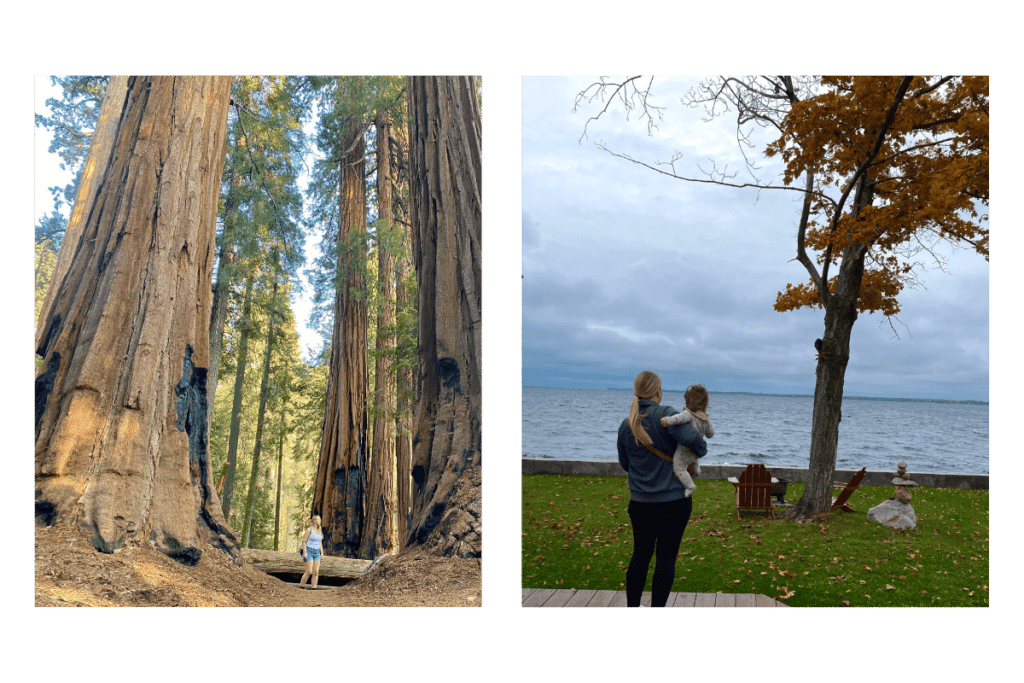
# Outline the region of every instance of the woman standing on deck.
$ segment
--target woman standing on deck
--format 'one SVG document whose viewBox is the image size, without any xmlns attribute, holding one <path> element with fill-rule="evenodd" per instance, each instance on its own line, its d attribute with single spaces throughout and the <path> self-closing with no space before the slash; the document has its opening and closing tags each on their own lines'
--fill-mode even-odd
<svg viewBox="0 0 1024 683">
<path fill-rule="evenodd" d="M 701 457 L 708 451 L 704 439 L 690 423 L 666 427 L 660 424 L 661 418 L 677 413 L 673 407 L 660 405 L 662 398 L 661 380 L 656 373 L 644 371 L 637 375 L 634 384 L 634 397 L 627 419 L 623 421 L 619 429 L 617 446 L 619 463 L 627 472 L 630 495 L 628 510 L 633 533 L 634 549 L 626 574 L 627 607 L 639 607 L 652 556 L 657 555 L 652 582 L 652 607 L 665 607 L 675 576 L 675 563 L 682 537 L 692 511 L 692 497 L 685 497 L 685 488 L 673 472 L 671 455 L 679 442 Z"/>
<path fill-rule="evenodd" d="M 302 543 L 304 550 L 305 570 L 300 582 L 300 588 L 304 588 L 306 580 L 312 576 L 311 587 L 315 590 L 318 580 L 318 573 L 321 557 L 321 543 L 323 536 L 320 516 L 314 515 L 310 521 L 310 525 L 303 534 Z"/>
</svg>

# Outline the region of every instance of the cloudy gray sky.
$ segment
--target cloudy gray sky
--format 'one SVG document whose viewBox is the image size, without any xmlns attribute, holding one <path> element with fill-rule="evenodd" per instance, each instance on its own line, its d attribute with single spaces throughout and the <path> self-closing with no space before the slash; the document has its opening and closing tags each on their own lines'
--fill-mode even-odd
<svg viewBox="0 0 1024 683">
<path fill-rule="evenodd" d="M 710 390 L 813 394 L 815 362 L 814 340 L 823 334 L 823 311 L 807 309 L 779 314 L 772 308 L 777 294 L 787 284 L 807 281 L 806 271 L 794 260 L 800 193 L 738 189 L 680 181 L 612 156 L 594 143 L 648 162 L 667 161 L 676 150 L 685 155 L 675 166 L 676 174 L 696 177 L 713 162 L 748 179 L 737 143 L 734 113 L 703 123 L 701 110 L 684 107 L 678 100 L 698 78 L 655 78 L 651 101 L 666 108 L 658 129 L 648 137 L 646 123 L 616 104 L 588 127 L 588 137 L 580 141 L 587 119 L 600 113 L 603 103 L 596 101 L 572 113 L 576 95 L 597 79 L 590 77 L 527 77 L 522 91 L 523 385 L 586 388 L 629 387 L 639 369 L 659 372 L 666 387 L 679 389 L 703 381 Z M 972 251 L 942 246 L 945 272 L 926 259 L 920 288 L 903 290 L 900 313 L 892 321 L 879 314 L 861 314 L 854 328 L 845 390 L 847 395 L 989 400 L 989 263 Z M 780 167 L 759 156 L 766 138 L 754 136 L 760 177 L 777 181 Z"/>
</svg>

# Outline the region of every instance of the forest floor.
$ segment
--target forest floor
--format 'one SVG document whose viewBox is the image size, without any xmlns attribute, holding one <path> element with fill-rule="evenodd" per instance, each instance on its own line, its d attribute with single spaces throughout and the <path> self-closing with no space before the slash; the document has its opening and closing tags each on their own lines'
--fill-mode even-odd
<svg viewBox="0 0 1024 683">
<path fill-rule="evenodd" d="M 35 606 L 217 606 L 240 607 L 251 606 L 332 607 L 365 606 L 466 606 L 481 607 L 481 560 L 441 557 L 413 549 L 400 555 L 384 557 L 369 573 L 342 586 L 321 587 L 317 590 L 302 589 L 253 568 L 250 564 L 208 548 L 195 567 L 184 567 L 146 543 L 111 554 L 100 553 L 71 530 L 59 527 L 35 528 Z"/>
</svg>

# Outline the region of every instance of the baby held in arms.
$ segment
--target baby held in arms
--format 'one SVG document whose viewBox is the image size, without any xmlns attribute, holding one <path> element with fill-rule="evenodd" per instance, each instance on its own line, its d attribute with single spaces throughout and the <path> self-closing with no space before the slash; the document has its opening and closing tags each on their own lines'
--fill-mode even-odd
<svg viewBox="0 0 1024 683">
<path fill-rule="evenodd" d="M 666 427 L 690 422 L 703 437 L 708 438 L 714 437 L 714 430 L 707 413 L 709 395 L 703 384 L 689 386 L 684 394 L 686 407 L 683 411 L 670 416 L 661 418 L 661 424 Z M 690 497 L 696 487 L 689 471 L 691 465 L 694 476 L 700 477 L 699 459 L 693 452 L 682 444 L 678 444 L 673 456 L 673 472 L 685 487 L 685 497 Z"/>
</svg>

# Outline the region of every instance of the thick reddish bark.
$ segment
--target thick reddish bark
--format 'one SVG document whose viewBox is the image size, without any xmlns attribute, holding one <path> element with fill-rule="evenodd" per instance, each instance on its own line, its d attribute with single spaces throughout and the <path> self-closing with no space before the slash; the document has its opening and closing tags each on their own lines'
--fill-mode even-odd
<svg viewBox="0 0 1024 683">
<path fill-rule="evenodd" d="M 366 400 L 368 383 L 367 342 L 368 318 L 364 292 L 365 280 L 362 271 L 365 255 L 366 210 L 364 145 L 361 127 L 351 121 L 341 148 L 350 151 L 341 159 L 340 198 L 340 220 L 338 242 L 338 286 L 335 300 L 330 371 L 328 378 L 325 415 L 312 511 L 321 516 L 324 533 L 323 547 L 326 554 L 358 558 L 363 525 L 367 428 Z"/>
<path fill-rule="evenodd" d="M 480 557 L 481 548 L 481 181 L 481 157 L 480 116 L 473 77 L 409 77 L 408 86 L 410 117 L 410 180 L 414 250 L 418 283 L 419 343 L 412 473 L 416 488 L 408 543 L 463 557 Z"/>
<path fill-rule="evenodd" d="M 95 200 L 81 208 L 85 219 L 80 236 L 65 240 L 62 249 L 71 250 L 68 271 L 53 283 L 53 305 L 39 320 L 37 353 L 48 361 L 36 380 L 35 502 L 38 523 L 77 525 L 95 547 L 109 553 L 126 543 L 147 541 L 184 564 L 197 562 L 206 544 L 237 553 L 237 541 L 221 514 L 207 456 L 206 388 L 213 253 L 219 185 L 225 157 L 225 136 L 230 93 L 229 77 L 136 77 L 128 78 L 113 145 Z"/>
<path fill-rule="evenodd" d="M 394 430 L 395 394 L 395 377 L 392 369 L 395 344 L 395 295 L 394 280 L 395 260 L 390 246 L 379 235 L 390 232 L 392 220 L 392 205 L 390 152 L 388 143 L 391 125 L 388 112 L 380 111 L 376 121 L 378 210 L 377 244 L 379 291 L 380 304 L 377 323 L 374 404 L 373 440 L 368 471 L 365 526 L 360 551 L 361 558 L 374 559 L 385 553 L 397 553 L 396 512 L 396 470 Z"/>
<path fill-rule="evenodd" d="M 83 227 L 87 216 L 86 212 L 95 202 L 115 140 L 121 113 L 121 106 L 125 100 L 128 76 L 112 76 L 106 87 L 99 117 L 91 140 L 86 162 L 83 167 L 75 200 L 64 236 L 64 241 L 78 242 L 81 238 Z M 51 278 L 51 283 L 61 282 L 77 249 L 60 249 Z M 39 316 L 39 320 L 51 318 L 55 295 L 59 288 L 51 286 L 48 290 Z M 36 342 L 37 346 L 43 342 L 39 337 L 44 328 L 39 326 Z"/>
</svg>

